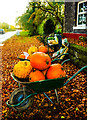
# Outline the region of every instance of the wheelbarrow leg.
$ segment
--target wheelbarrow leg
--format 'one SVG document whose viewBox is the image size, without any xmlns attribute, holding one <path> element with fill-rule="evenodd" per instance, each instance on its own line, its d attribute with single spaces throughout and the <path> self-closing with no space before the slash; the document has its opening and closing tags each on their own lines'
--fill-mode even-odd
<svg viewBox="0 0 87 120">
<path fill-rule="evenodd" d="M 25 92 L 25 87 L 23 85 L 23 90 L 24 98 L 26 98 L 25 95 L 26 95 Z"/>
<path fill-rule="evenodd" d="M 57 93 L 57 89 L 55 89 L 55 93 L 57 98 L 57 102 L 59 103 L 58 94 Z"/>
<path fill-rule="evenodd" d="M 43 92 L 43 93 L 51 102 L 52 103 L 54 104 L 52 100 Z"/>
</svg>

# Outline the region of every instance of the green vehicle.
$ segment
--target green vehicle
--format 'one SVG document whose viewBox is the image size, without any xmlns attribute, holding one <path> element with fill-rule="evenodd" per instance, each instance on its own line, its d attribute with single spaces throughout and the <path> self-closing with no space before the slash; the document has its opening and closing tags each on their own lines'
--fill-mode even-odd
<svg viewBox="0 0 87 120">
<path fill-rule="evenodd" d="M 45 92 L 52 90 L 55 90 L 55 92 L 57 99 L 56 99 L 59 104 L 59 102 L 57 88 L 60 88 L 64 86 L 69 82 L 78 74 L 84 69 L 87 68 L 87 66 L 85 66 L 83 67 L 75 73 L 72 77 L 68 78 L 67 75 L 65 77 L 52 79 L 47 79 L 39 81 L 32 82 L 28 82 L 30 81 L 26 79 L 26 82 L 21 79 L 17 78 L 14 74 L 15 73 L 11 73 L 11 76 L 15 81 L 19 83 L 19 88 L 17 88 L 12 92 L 10 97 L 9 100 L 8 99 L 6 103 L 10 108 L 11 106 L 14 110 L 19 111 L 23 111 L 29 107 L 29 106 L 33 105 L 34 97 L 34 95 L 40 94 L 44 94 L 47 99 L 53 104 L 55 104 Z M 61 64 L 62 65 L 66 62 L 70 61 L 70 59 L 68 59 L 64 60 Z M 52 60 L 51 62 L 53 62 Z"/>
</svg>

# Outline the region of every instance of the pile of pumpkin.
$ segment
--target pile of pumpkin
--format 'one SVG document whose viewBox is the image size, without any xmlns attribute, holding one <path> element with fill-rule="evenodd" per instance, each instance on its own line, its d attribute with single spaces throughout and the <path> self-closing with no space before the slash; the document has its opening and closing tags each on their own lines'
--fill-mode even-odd
<svg viewBox="0 0 87 120">
<path fill-rule="evenodd" d="M 60 66 L 62 65 L 58 63 L 52 64 L 51 63 L 51 59 L 48 54 L 47 54 L 43 52 L 33 52 L 35 53 L 31 54 L 29 60 L 31 61 L 25 61 L 27 60 L 21 61 L 20 61 L 16 64 L 15 65 L 13 69 L 13 72 L 16 77 L 24 79 L 28 78 L 29 82 L 33 82 L 47 79 L 52 79 L 65 77 L 66 75 L 65 71 L 64 71 L 62 66 Z"/>
</svg>

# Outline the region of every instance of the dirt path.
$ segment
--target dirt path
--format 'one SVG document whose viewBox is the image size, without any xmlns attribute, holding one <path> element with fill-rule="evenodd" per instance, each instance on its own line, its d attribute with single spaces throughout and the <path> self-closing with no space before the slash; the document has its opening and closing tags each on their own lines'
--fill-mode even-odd
<svg viewBox="0 0 87 120">
<path fill-rule="evenodd" d="M 0 46 L 0 120 L 2 116 L 2 94 L 1 96 L 2 90 L 2 46 Z"/>
</svg>

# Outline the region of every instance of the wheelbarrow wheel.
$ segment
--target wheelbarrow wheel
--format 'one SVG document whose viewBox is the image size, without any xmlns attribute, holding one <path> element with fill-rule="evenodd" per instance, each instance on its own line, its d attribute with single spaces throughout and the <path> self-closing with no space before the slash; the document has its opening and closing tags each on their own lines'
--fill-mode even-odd
<svg viewBox="0 0 87 120">
<path fill-rule="evenodd" d="M 10 104 L 16 105 L 17 104 L 20 102 L 29 95 L 33 93 L 32 92 L 26 88 L 25 87 L 23 91 L 23 88 L 18 88 L 16 89 L 12 92 L 9 100 Z M 24 102 L 17 106 L 13 107 L 14 110 L 18 111 L 22 111 L 26 109 L 33 104 L 33 98 L 35 97 L 32 96 L 30 97 L 25 100 L 24 101 Z"/>
</svg>

